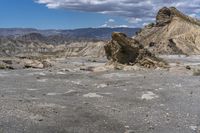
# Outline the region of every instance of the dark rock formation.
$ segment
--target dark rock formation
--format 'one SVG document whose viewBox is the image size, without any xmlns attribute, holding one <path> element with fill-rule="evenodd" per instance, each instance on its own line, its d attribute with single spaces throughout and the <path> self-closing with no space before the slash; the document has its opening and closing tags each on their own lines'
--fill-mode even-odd
<svg viewBox="0 0 200 133">
<path fill-rule="evenodd" d="M 153 54 L 146 49 L 137 41 L 126 36 L 125 34 L 121 33 L 114 32 L 112 35 L 112 40 L 106 45 L 105 46 L 105 51 L 108 59 L 111 63 L 116 62 L 122 64 L 130 65 L 134 65 L 137 64 L 148 68 L 165 67 L 168 65 L 165 62 L 158 58 Z"/>
<path fill-rule="evenodd" d="M 160 9 L 156 17 L 156 24 L 157 26 L 161 26 L 166 25 L 166 24 L 171 22 L 173 15 L 173 14 L 169 8 L 165 7 L 161 9 Z"/>
</svg>

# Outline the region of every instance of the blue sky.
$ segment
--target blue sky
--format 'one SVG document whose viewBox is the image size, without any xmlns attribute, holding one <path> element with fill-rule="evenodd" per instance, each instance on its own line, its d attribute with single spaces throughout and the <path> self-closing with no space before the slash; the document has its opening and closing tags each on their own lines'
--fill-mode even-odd
<svg viewBox="0 0 200 133">
<path fill-rule="evenodd" d="M 91 13 L 88 13 L 80 11 L 75 11 L 64 9 L 50 9 L 45 6 L 46 5 L 36 3 L 32 0 L 0 0 L 0 17 L 1 19 L 0 24 L 0 28 L 8 28 L 12 27 L 29 28 L 50 29 L 72 29 L 76 28 L 93 27 L 99 27 L 104 24 L 104 23 L 110 19 L 114 19 L 116 24 L 119 23 L 126 23 L 126 21 L 120 17 L 113 16 L 90 12 Z"/>
<path fill-rule="evenodd" d="M 194 17 L 199 17 L 200 11 L 200 0 L 137 0 L 0 0 L 0 17 L 1 19 L 0 24 L 0 28 L 11 28 L 15 27 L 26 28 L 51 29 L 70 29 L 92 27 L 141 27 L 155 20 L 156 13 L 161 7 L 166 6 L 174 6 L 182 11 L 187 14 Z"/>
</svg>

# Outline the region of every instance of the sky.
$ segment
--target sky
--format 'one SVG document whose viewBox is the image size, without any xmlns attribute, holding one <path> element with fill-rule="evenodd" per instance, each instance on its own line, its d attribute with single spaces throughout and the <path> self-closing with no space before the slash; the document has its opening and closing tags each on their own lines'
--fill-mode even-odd
<svg viewBox="0 0 200 133">
<path fill-rule="evenodd" d="M 193 17 L 199 18 L 200 12 L 200 0 L 0 0 L 0 28 L 27 28 L 50 29 L 71 29 L 93 27 L 97 28 L 98 27 L 141 27 L 151 22 L 155 21 L 155 16 L 157 11 L 164 6 L 172 6 L 176 7 L 183 12 Z"/>
</svg>

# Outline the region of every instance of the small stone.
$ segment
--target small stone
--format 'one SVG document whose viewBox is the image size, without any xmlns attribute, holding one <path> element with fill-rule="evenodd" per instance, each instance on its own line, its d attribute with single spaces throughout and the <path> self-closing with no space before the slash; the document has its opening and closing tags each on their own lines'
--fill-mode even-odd
<svg viewBox="0 0 200 133">
<path fill-rule="evenodd" d="M 127 127 L 127 129 L 131 127 L 127 126 L 125 126 L 126 129 Z"/>
<path fill-rule="evenodd" d="M 150 130 L 154 130 L 154 127 L 152 126 L 149 127 Z"/>
<path fill-rule="evenodd" d="M 191 70 L 191 67 L 190 66 L 186 66 L 187 71 L 188 70 Z"/>
<path fill-rule="evenodd" d="M 40 122 L 44 120 L 42 119 L 37 120 L 40 121 Z"/>
<path fill-rule="evenodd" d="M 89 103 L 88 102 L 84 102 L 85 105 L 89 105 Z"/>
</svg>

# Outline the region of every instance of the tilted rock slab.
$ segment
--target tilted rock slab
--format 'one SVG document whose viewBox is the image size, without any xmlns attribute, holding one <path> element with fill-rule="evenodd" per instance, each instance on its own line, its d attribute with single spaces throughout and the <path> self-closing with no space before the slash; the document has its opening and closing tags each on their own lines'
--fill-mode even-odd
<svg viewBox="0 0 200 133">
<path fill-rule="evenodd" d="M 168 66 L 167 65 L 164 61 L 158 58 L 153 54 L 146 49 L 137 41 L 133 39 L 126 36 L 126 35 L 122 33 L 114 32 L 112 35 L 112 39 L 109 43 L 105 45 L 105 51 L 107 58 L 111 64 L 114 63 L 116 63 L 128 65 L 137 65 L 135 64 L 149 68 L 164 67 Z"/>
</svg>

